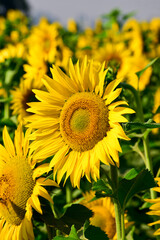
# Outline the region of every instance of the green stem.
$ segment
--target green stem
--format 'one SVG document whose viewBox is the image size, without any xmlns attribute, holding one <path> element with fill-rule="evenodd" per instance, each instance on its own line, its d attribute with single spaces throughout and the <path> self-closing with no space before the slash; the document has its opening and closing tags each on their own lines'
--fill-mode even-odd
<svg viewBox="0 0 160 240">
<path fill-rule="evenodd" d="M 68 204 L 72 202 L 72 189 L 69 181 L 68 183 L 67 181 L 66 186 L 66 201 Z"/>
<path fill-rule="evenodd" d="M 125 240 L 125 229 L 124 216 L 124 211 L 122 211 L 121 214 L 121 231 L 122 233 L 121 240 Z"/>
<path fill-rule="evenodd" d="M 10 109 L 8 108 L 10 108 L 10 104 L 9 101 L 6 101 L 4 104 L 4 118 L 7 119 L 9 118 Z M 6 96 L 7 94 L 6 99 L 8 99 L 9 94 L 7 90 L 6 91 Z"/>
<path fill-rule="evenodd" d="M 139 91 L 138 91 L 133 87 L 130 85 L 126 83 L 121 83 L 120 85 L 124 88 L 130 90 L 134 96 L 134 98 L 136 102 L 137 109 L 136 110 L 137 117 L 139 118 L 141 122 L 144 122 L 143 110 L 140 97 Z"/>
<path fill-rule="evenodd" d="M 137 107 L 136 112 L 137 112 L 137 116 L 141 122 L 144 122 L 144 118 L 143 111 L 142 103 L 140 97 L 139 91 L 138 91 L 130 85 L 125 83 L 122 83 L 123 87 L 130 90 L 133 94 L 136 102 Z M 148 134 L 144 134 L 143 139 L 144 154 L 145 158 L 145 163 L 146 167 L 153 175 L 154 177 L 152 161 L 150 153 L 150 149 L 149 142 Z M 156 192 L 151 189 L 150 188 L 150 193 L 151 199 L 155 199 L 157 196 Z M 154 218 L 155 222 L 157 219 L 157 218 L 155 215 Z M 155 226 L 155 230 L 156 229 L 159 227 Z M 158 235 L 156 238 L 157 239 L 159 239 Z M 143 129 L 142 132 L 143 134 Z"/>
<path fill-rule="evenodd" d="M 121 240 L 121 213 L 119 204 L 117 199 L 115 198 L 113 199 L 115 212 L 116 228 L 117 236 L 117 240 Z M 115 192 L 118 186 L 118 174 L 117 167 L 112 165 L 111 164 L 110 169 L 112 184 L 113 192 Z"/>
<path fill-rule="evenodd" d="M 131 91 L 133 93 L 136 103 L 137 107 L 136 111 L 138 119 L 139 117 L 140 122 L 144 122 L 144 120 L 143 109 L 141 100 L 140 96 L 139 91 L 138 91 L 133 87 L 131 85 L 124 83 L 122 83 L 122 86 L 127 89 Z M 153 174 L 153 169 L 152 162 L 150 154 L 150 150 L 149 143 L 148 135 L 144 136 L 143 137 L 143 144 L 144 148 L 145 162 L 146 168 L 149 169 L 152 174 Z M 156 198 L 155 197 L 153 193 L 153 191 L 151 188 L 150 192 L 151 190 L 151 197 L 152 197 Z M 142 133 L 144 132 L 142 129 Z"/>
</svg>

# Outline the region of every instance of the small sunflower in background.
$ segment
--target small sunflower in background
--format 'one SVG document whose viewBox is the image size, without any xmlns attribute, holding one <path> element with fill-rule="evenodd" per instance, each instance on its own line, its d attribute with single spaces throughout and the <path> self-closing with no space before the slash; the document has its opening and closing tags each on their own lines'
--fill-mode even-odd
<svg viewBox="0 0 160 240">
<path fill-rule="evenodd" d="M 107 42 L 107 43 L 96 51 L 95 52 L 93 56 L 93 59 L 98 61 L 99 62 L 103 63 L 105 60 L 106 64 L 106 67 L 110 67 L 115 71 L 117 71 L 117 76 L 118 78 L 126 75 L 130 69 L 130 62 L 131 56 L 130 58 L 131 52 L 131 51 L 126 48 L 124 43 L 123 42 L 117 43 L 113 43 Z"/>
<path fill-rule="evenodd" d="M 25 123 L 24 118 L 25 117 L 31 114 L 26 110 L 29 108 L 28 103 L 31 102 L 36 101 L 35 95 L 32 89 L 41 89 L 42 87 L 42 83 L 39 81 L 38 81 L 31 79 L 22 79 L 19 85 L 19 87 L 15 87 L 15 89 L 13 90 L 11 90 L 12 98 L 13 98 L 11 102 L 11 109 L 13 110 L 12 115 L 18 115 L 18 122 L 21 122 L 19 123 L 23 124 Z"/>
<path fill-rule="evenodd" d="M 116 228 L 115 215 L 114 206 L 112 202 L 110 197 L 101 198 L 93 201 L 90 201 L 95 197 L 95 193 L 94 191 L 90 191 L 83 194 L 84 199 L 79 203 L 81 204 L 92 210 L 93 214 L 93 216 L 88 220 L 90 220 L 90 224 L 97 227 L 100 227 L 102 231 L 104 231 L 110 239 L 116 239 Z"/>
<path fill-rule="evenodd" d="M 159 217 L 160 215 L 160 198 L 158 197 L 155 199 L 145 199 L 146 202 L 152 203 L 151 207 L 149 209 L 151 210 L 146 214 L 150 215 L 154 215 Z M 155 178 L 155 181 L 157 181 L 157 185 L 159 186 L 152 188 L 153 190 L 159 193 L 160 191 L 160 178 Z M 160 219 L 152 223 L 147 224 L 150 226 L 152 226 L 158 224 L 160 224 Z M 154 233 L 154 235 L 160 235 L 160 228 L 158 228 Z"/>
<path fill-rule="evenodd" d="M 48 69 L 47 64 L 44 59 L 44 57 L 41 53 L 41 49 L 40 47 L 36 45 L 29 49 L 29 54 L 28 52 L 27 58 L 28 62 L 25 64 L 23 66 L 25 73 L 23 76 L 25 79 L 33 80 L 34 78 L 36 81 L 37 82 L 41 82 L 41 77 L 42 79 L 43 75 L 47 73 Z"/>
<path fill-rule="evenodd" d="M 138 75 L 137 77 L 136 72 L 140 71 L 145 68 L 148 63 L 149 65 L 149 61 L 144 55 L 140 55 L 136 57 L 134 57 L 132 58 L 131 63 L 132 68 L 131 68 L 126 76 L 126 82 L 132 86 L 137 90 L 143 91 L 149 84 L 150 83 L 150 79 L 152 74 L 152 67 L 148 67 L 140 77 L 138 80 Z"/>
<path fill-rule="evenodd" d="M 43 56 L 44 60 L 49 62 L 51 63 L 55 62 L 55 60 L 57 53 L 57 49 L 59 45 L 59 41 L 61 41 L 61 38 L 59 34 L 59 28 L 61 28 L 61 26 L 60 24 L 55 22 L 55 23 L 50 24 L 46 18 L 41 18 L 39 25 L 37 26 L 32 27 L 30 36 L 28 38 L 26 42 L 27 43 L 29 48 L 33 48 L 32 47 L 37 45 L 38 46 L 40 50 L 39 54 L 40 54 Z"/>
<path fill-rule="evenodd" d="M 67 27 L 68 31 L 73 33 L 77 33 L 77 29 L 78 31 L 77 27 L 78 29 L 76 21 L 73 19 L 69 19 L 67 23 Z"/>
<path fill-rule="evenodd" d="M 0 193 L 0 239 L 9 240 L 15 239 L 18 240 L 24 239 L 27 240 L 34 240 L 34 236 L 32 222 L 32 206 L 37 212 L 42 213 L 41 205 L 38 196 L 42 197 L 53 203 L 51 198 L 47 191 L 43 186 L 59 186 L 53 181 L 40 176 L 48 170 L 48 164 L 44 164 L 36 168 L 33 162 L 33 155 L 29 149 L 29 142 L 28 137 L 31 131 L 27 130 L 25 136 L 23 133 L 20 124 L 15 132 L 14 143 L 12 141 L 9 135 L 6 126 L 3 131 L 3 135 L 4 147 L 0 144 L 0 186 L 1 184 Z"/>
<path fill-rule="evenodd" d="M 4 47 L 1 51 L 0 49 L 0 63 L 3 63 L 5 60 L 10 59 L 14 59 L 19 58 L 25 60 L 26 58 L 26 49 L 23 43 L 18 43 L 15 45 L 13 45 L 9 44 L 5 49 Z"/>
<path fill-rule="evenodd" d="M 90 220 L 90 224 L 97 227 L 100 227 L 102 231 L 104 231 L 107 235 L 109 239 L 117 240 L 116 228 L 115 215 L 114 205 L 112 202 L 110 197 L 100 198 L 96 200 L 91 201 L 95 196 L 95 192 L 93 191 L 88 191 L 90 192 L 83 193 L 83 199 L 80 203 L 88 208 L 93 212 L 93 216 L 88 220 Z M 127 218 L 126 220 L 127 215 L 125 213 L 125 226 L 126 228 L 132 224 L 132 222 L 128 222 Z"/>
<path fill-rule="evenodd" d="M 58 184 L 66 173 L 65 180 L 70 176 L 71 181 L 73 186 L 80 186 L 80 179 L 85 175 L 90 182 L 92 176 L 95 181 L 99 176 L 100 161 L 107 165 L 111 164 L 119 166 L 119 159 L 118 152 L 122 152 L 118 139 L 130 140 L 125 134 L 120 124 L 122 122 L 127 122 L 127 119 L 121 115 L 128 113 L 134 113 L 134 111 L 123 105 L 129 105 L 124 101 L 120 101 L 112 102 L 120 95 L 122 88 L 116 88 L 122 79 L 116 79 L 110 82 L 104 90 L 104 83 L 107 70 L 104 69 L 105 63 L 98 66 L 92 61 L 88 62 L 86 56 L 80 65 L 78 61 L 75 67 L 70 59 L 69 76 L 65 74 L 56 65 L 51 68 L 53 79 L 47 76 L 42 80 L 48 92 L 37 90 L 33 90 L 36 97 L 40 102 L 30 103 L 28 111 L 34 114 L 26 118 L 29 123 L 27 126 L 37 130 L 32 134 L 32 139 L 36 140 L 31 145 L 31 149 L 35 151 L 36 158 L 42 158 L 54 155 L 50 163 L 50 170 L 53 166 L 53 174 L 55 179 L 56 173 Z"/>
</svg>

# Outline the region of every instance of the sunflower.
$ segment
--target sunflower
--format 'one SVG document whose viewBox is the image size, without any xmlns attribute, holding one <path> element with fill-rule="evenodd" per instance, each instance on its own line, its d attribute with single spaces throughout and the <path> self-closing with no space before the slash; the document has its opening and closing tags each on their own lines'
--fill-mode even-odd
<svg viewBox="0 0 160 240">
<path fill-rule="evenodd" d="M 141 30 L 139 22 L 135 19 L 129 19 L 123 26 L 122 31 L 122 35 L 125 42 L 128 48 L 131 50 L 132 54 L 132 55 L 137 56 L 141 55 L 143 51 L 143 42 Z"/>
<path fill-rule="evenodd" d="M 43 75 L 47 73 L 47 65 L 42 54 L 38 54 L 42 51 L 41 50 L 37 45 L 29 49 L 29 53 L 27 57 L 28 63 L 23 65 L 24 71 L 26 72 L 23 76 L 24 78 L 32 80 L 34 79 L 35 80 L 38 82 L 40 82 Z M 38 58 L 36 57 L 39 56 Z"/>
<path fill-rule="evenodd" d="M 149 83 L 150 82 L 150 78 L 152 73 L 152 67 L 148 67 L 140 77 L 139 80 L 137 74 L 136 76 L 136 72 L 137 72 L 145 68 L 148 63 L 149 65 L 149 60 L 143 55 L 138 55 L 140 56 L 133 57 L 131 63 L 132 63 L 132 67 L 128 73 L 126 77 L 126 80 L 128 84 L 132 85 L 135 89 L 140 89 L 138 90 L 143 91 Z"/>
<path fill-rule="evenodd" d="M 54 156 L 50 163 L 50 168 L 54 167 L 53 172 L 54 178 L 57 172 L 57 180 L 59 183 L 66 172 L 65 180 L 70 176 L 72 184 L 79 187 L 80 183 L 80 178 L 85 175 L 90 182 L 90 175 L 95 181 L 99 176 L 99 169 L 100 161 L 106 164 L 113 164 L 119 165 L 118 151 L 122 151 L 117 138 L 129 140 L 119 123 L 128 121 L 121 114 L 134 113 L 132 109 L 120 105 L 128 104 L 124 101 L 113 102 L 119 95 L 122 89 L 115 89 L 122 79 L 117 79 L 109 83 L 105 90 L 104 83 L 107 70 L 104 70 L 105 63 L 97 66 L 93 61 L 87 62 L 87 57 L 85 57 L 80 65 L 78 61 L 74 67 L 71 59 L 69 65 L 69 77 L 61 71 L 61 69 L 53 65 L 51 72 L 54 78 L 52 79 L 46 75 L 42 81 L 48 90 L 48 92 L 38 90 L 34 90 L 35 96 L 40 102 L 28 104 L 31 108 L 26 110 L 35 114 L 26 119 L 30 122 L 27 126 L 38 130 L 32 134 L 32 139 L 36 140 L 31 144 L 31 149 L 39 148 L 41 157 Z"/>
<path fill-rule="evenodd" d="M 0 182 L 1 186 L 0 191 L 0 239 L 9 240 L 13 239 L 20 240 L 22 239 L 29 240 L 35 239 L 34 238 L 33 228 L 31 219 L 32 217 L 32 207 L 38 212 L 42 215 L 42 211 L 38 195 L 52 202 L 51 197 L 43 186 L 58 186 L 55 182 L 40 176 L 48 170 L 48 164 L 44 164 L 36 168 L 35 167 L 34 158 L 34 154 L 31 153 L 29 149 L 29 142 L 28 137 L 31 131 L 27 130 L 24 137 L 20 124 L 15 132 L 14 144 L 9 135 L 6 127 L 4 127 L 3 134 L 4 147 L 0 144 Z"/>
<path fill-rule="evenodd" d="M 90 219 L 90 224 L 97 227 L 100 227 L 102 231 L 104 231 L 110 239 L 116 239 L 116 228 L 115 215 L 114 206 L 112 202 L 110 197 L 100 198 L 96 200 L 92 201 L 91 201 L 95 196 L 94 190 L 83 194 L 83 200 L 79 203 L 81 204 L 92 210 L 93 214 L 93 215 Z"/>
<path fill-rule="evenodd" d="M 116 240 L 117 238 L 116 230 L 115 213 L 114 206 L 112 202 L 110 197 L 100 198 L 96 200 L 92 201 L 91 201 L 95 196 L 95 192 L 93 191 L 88 191 L 90 192 L 83 193 L 83 199 L 80 203 L 88 208 L 93 212 L 93 216 L 88 220 L 90 220 L 90 224 L 97 227 L 100 227 L 102 231 L 104 231 L 107 235 L 109 239 L 111 239 Z M 125 227 L 127 227 L 133 223 L 127 221 L 126 217 L 126 213 L 125 215 Z"/>
<path fill-rule="evenodd" d="M 0 63 L 4 62 L 6 60 L 12 58 L 10 59 L 15 58 L 20 58 L 25 59 L 26 57 L 26 51 L 25 47 L 23 43 L 19 43 L 15 45 L 9 45 L 5 48 L 1 50 L 0 51 Z"/>
<path fill-rule="evenodd" d="M 111 67 L 115 70 L 118 70 L 117 75 L 118 73 L 117 77 L 121 77 L 126 75 L 130 68 L 130 55 L 131 51 L 126 49 L 124 43 L 113 43 L 107 42 L 107 43 L 97 51 L 95 51 L 95 53 L 93 56 L 94 59 L 102 63 L 105 61 L 106 63 L 106 67 Z"/>
<path fill-rule="evenodd" d="M 77 33 L 77 24 L 74 19 L 69 19 L 67 24 L 67 28 L 69 32 L 76 33 Z"/>
<path fill-rule="evenodd" d="M 146 214 L 151 215 L 155 215 L 159 217 L 160 215 L 160 199 L 159 197 L 155 199 L 145 199 L 146 202 L 152 203 L 154 204 L 150 207 L 150 211 Z M 159 193 L 160 191 L 160 178 L 155 178 L 155 181 L 157 181 L 158 187 L 154 187 L 153 190 Z M 158 220 L 156 221 L 147 225 L 152 226 L 156 224 L 160 224 L 160 220 Z M 160 235 L 160 228 L 158 228 L 154 233 L 154 235 Z"/>
<path fill-rule="evenodd" d="M 39 81 L 38 81 L 31 79 L 22 79 L 19 85 L 19 87 L 15 87 L 15 89 L 10 91 L 12 92 L 11 93 L 13 98 L 11 102 L 11 109 L 13 109 L 12 115 L 18 115 L 18 122 L 24 124 L 24 117 L 25 117 L 31 114 L 30 113 L 26 111 L 29 106 L 28 107 L 27 103 L 36 100 L 35 95 L 32 91 L 32 89 L 39 89 L 42 87 L 42 83 Z"/>
<path fill-rule="evenodd" d="M 83 59 L 86 54 L 90 59 L 92 57 L 93 53 L 94 50 L 95 52 L 98 48 L 99 44 L 99 39 L 95 37 L 95 33 L 94 33 L 93 29 L 89 28 L 86 28 L 84 32 L 78 36 L 77 43 L 75 55 L 76 55 L 77 59 Z"/>
<path fill-rule="evenodd" d="M 58 30 L 59 32 L 60 25 L 56 23 L 54 23 L 50 24 L 46 18 L 41 18 L 39 25 L 37 26 L 32 27 L 32 30 L 30 35 L 27 40 L 27 41 L 29 48 L 33 48 L 32 47 L 38 45 L 40 50 L 39 55 L 41 54 L 43 56 L 44 60 L 49 62 L 51 63 L 55 62 L 55 58 L 57 54 L 57 49 L 59 45 L 59 40 L 61 40 L 60 36 Z"/>
</svg>

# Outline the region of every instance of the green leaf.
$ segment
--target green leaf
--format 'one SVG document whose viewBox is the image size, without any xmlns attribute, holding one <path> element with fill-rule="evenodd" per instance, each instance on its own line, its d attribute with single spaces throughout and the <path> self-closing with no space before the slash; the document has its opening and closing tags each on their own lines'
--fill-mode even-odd
<svg viewBox="0 0 160 240">
<path fill-rule="evenodd" d="M 69 207 L 68 207 L 65 213 L 61 218 L 62 221 L 65 222 L 70 228 L 74 223 L 74 225 L 77 230 L 81 228 L 86 220 L 87 219 L 89 219 L 93 214 L 91 210 L 90 210 L 86 207 L 80 204 L 73 204 Z"/>
<path fill-rule="evenodd" d="M 11 98 L 0 98 L 0 103 L 10 102 L 11 100 Z"/>
<path fill-rule="evenodd" d="M 14 122 L 10 119 L 3 119 L 1 120 L 0 121 L 0 126 L 5 126 L 5 125 L 9 127 L 13 127 L 16 128 L 17 127 L 15 123 L 16 122 Z"/>
<path fill-rule="evenodd" d="M 10 83 L 11 83 L 13 78 L 17 72 L 18 71 L 14 70 L 8 69 L 5 76 L 5 85 L 10 85 Z"/>
<path fill-rule="evenodd" d="M 117 195 L 121 208 L 124 210 L 127 203 L 129 199 L 139 192 L 147 189 L 152 188 L 156 186 L 156 184 L 152 175 L 149 171 L 148 169 L 145 169 L 141 171 L 136 177 L 129 180 L 124 178 L 120 182 L 117 191 Z"/>
<path fill-rule="evenodd" d="M 142 129 L 147 129 L 160 128 L 160 124 L 154 122 L 154 123 L 152 122 L 151 124 L 152 119 L 149 119 L 148 121 L 144 123 L 136 122 L 129 122 L 124 125 L 125 127 L 125 131 L 137 130 Z"/>
<path fill-rule="evenodd" d="M 134 178 L 138 175 L 139 171 L 134 168 L 132 168 L 124 177 L 125 179 L 130 180 Z"/>
<path fill-rule="evenodd" d="M 107 183 L 102 179 L 101 179 L 96 182 L 94 182 L 92 189 L 92 190 L 96 191 L 95 194 L 95 196 L 91 201 L 97 200 L 98 198 L 107 197 L 114 197 L 113 194 L 112 190 L 111 189 L 108 185 L 108 183 Z"/>
<path fill-rule="evenodd" d="M 109 240 L 109 239 L 105 233 L 106 232 L 102 231 L 99 227 L 96 227 L 91 225 L 86 229 L 85 233 L 85 237 L 89 240 Z"/>
<path fill-rule="evenodd" d="M 70 233 L 68 237 L 61 236 L 57 236 L 52 239 L 56 240 L 80 240 L 80 238 L 78 236 L 75 228 L 74 225 L 71 227 L 71 229 Z"/>
<path fill-rule="evenodd" d="M 54 240 L 65 240 L 67 238 L 62 236 L 61 236 L 57 236 L 52 239 Z M 72 239 L 71 238 L 71 240 L 72 240 Z"/>
<path fill-rule="evenodd" d="M 112 191 L 107 185 L 103 179 L 98 180 L 96 183 L 95 181 L 92 188 L 95 192 L 96 191 L 100 192 L 103 191 L 108 195 L 112 195 Z"/>
<path fill-rule="evenodd" d="M 157 61 L 158 57 L 154 59 L 149 63 L 144 67 L 146 68 L 144 68 L 140 71 L 136 72 L 137 77 L 138 75 L 138 80 L 144 72 L 144 71 L 150 67 Z"/>
<path fill-rule="evenodd" d="M 76 240 L 78 240 L 79 239 L 77 233 L 76 228 L 75 230 L 74 224 L 71 228 L 71 233 L 70 231 L 69 237 L 71 237 Z"/>
<path fill-rule="evenodd" d="M 131 230 L 129 232 L 126 237 L 126 240 L 134 240 L 134 238 L 135 226 L 132 226 Z"/>
</svg>

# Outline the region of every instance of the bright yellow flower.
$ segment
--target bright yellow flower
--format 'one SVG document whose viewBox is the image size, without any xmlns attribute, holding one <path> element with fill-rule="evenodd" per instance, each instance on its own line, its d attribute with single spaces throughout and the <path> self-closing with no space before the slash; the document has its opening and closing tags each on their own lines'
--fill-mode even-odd
<svg viewBox="0 0 160 240">
<path fill-rule="evenodd" d="M 95 31 L 94 29 L 95 33 L 97 33 L 98 34 L 102 32 L 103 27 L 102 26 L 102 20 L 101 19 L 97 19 L 95 23 Z"/>
<path fill-rule="evenodd" d="M 154 42 L 158 44 L 159 43 L 160 45 L 160 18 L 152 18 L 151 22 L 150 23 L 150 28 L 152 33 L 153 39 Z"/>
<path fill-rule="evenodd" d="M 46 61 L 45 63 L 44 58 L 42 54 L 41 53 L 41 48 L 40 48 L 37 46 L 33 46 L 29 51 L 29 53 L 27 57 L 28 63 L 23 65 L 24 70 L 26 73 L 24 74 L 24 78 L 38 82 L 38 83 L 41 82 L 41 78 L 42 78 L 44 74 L 46 74 L 48 69 L 47 66 Z"/>
<path fill-rule="evenodd" d="M 23 240 L 21 239 L 30 240 L 34 240 L 34 236 L 32 222 L 31 220 L 32 216 L 32 206 L 37 212 L 42 213 L 41 205 L 38 196 L 42 197 L 53 203 L 51 197 L 43 186 L 58 186 L 55 182 L 40 176 L 47 171 L 48 167 L 48 163 L 35 168 L 35 161 L 34 156 L 29 149 L 29 142 L 28 137 L 30 133 L 27 129 L 25 137 L 20 126 L 15 132 L 14 144 L 9 136 L 6 126 L 3 131 L 3 135 L 4 147 L 0 144 L 0 186 L 1 184 L 0 193 L 0 239 L 9 240 Z"/>
<path fill-rule="evenodd" d="M 76 20 L 70 19 L 68 20 L 67 29 L 71 32 L 76 33 L 77 31 L 77 25 L 75 21 Z"/>
<path fill-rule="evenodd" d="M 75 53 L 77 58 L 79 59 L 83 59 L 85 55 L 86 55 L 91 58 L 93 53 L 97 48 L 98 50 L 98 46 L 99 42 L 98 38 L 95 38 L 94 35 L 94 31 L 90 28 L 86 28 L 83 34 L 80 34 L 78 38 L 77 44 L 76 51 Z"/>
<path fill-rule="evenodd" d="M 160 198 L 158 197 L 155 199 L 145 199 L 146 202 L 152 203 L 154 204 L 150 207 L 150 211 L 146 214 L 151 215 L 155 215 L 159 217 L 160 215 Z M 157 181 L 158 187 L 151 188 L 155 191 L 159 193 L 160 191 L 160 178 L 155 178 L 155 181 Z M 152 226 L 156 224 L 160 224 L 160 220 L 158 220 L 156 221 L 147 225 Z M 159 229 L 155 231 L 154 234 L 155 235 L 160 235 L 160 228 L 157 228 Z"/>
<path fill-rule="evenodd" d="M 62 67 L 66 70 L 64 71 L 67 71 L 69 62 L 69 59 L 72 57 L 73 53 L 68 47 L 64 45 L 63 41 L 59 41 L 58 51 L 57 52 L 55 60 L 55 65 L 60 66 L 58 67 Z"/>
<path fill-rule="evenodd" d="M 15 90 L 11 90 L 11 92 L 13 99 L 11 102 L 12 106 L 11 107 L 13 110 L 12 114 L 14 115 L 18 115 L 18 122 L 21 122 L 19 123 L 23 124 L 25 123 L 24 118 L 25 117 L 30 115 L 30 113 L 26 111 L 29 108 L 28 103 L 36 100 L 35 95 L 32 91 L 34 89 L 41 89 L 42 87 L 42 82 L 38 81 L 35 79 L 22 79 L 20 83 L 19 87 L 15 87 Z"/>
<path fill-rule="evenodd" d="M 54 178 L 57 172 L 57 180 L 59 183 L 66 172 L 65 180 L 70 176 L 73 186 L 79 186 L 81 177 L 86 176 L 90 181 L 90 175 L 95 181 L 99 176 L 99 166 L 101 161 L 105 164 L 115 164 L 119 165 L 119 160 L 118 151 L 122 151 L 117 138 L 129 140 L 119 123 L 128 121 L 121 115 L 135 112 L 128 107 L 120 107 L 119 105 L 128 104 L 124 101 L 113 102 L 119 95 L 122 89 L 115 89 L 122 79 L 117 79 L 113 81 L 104 89 L 104 82 L 107 71 L 103 69 L 105 64 L 100 65 L 100 67 L 95 67 L 94 61 L 88 62 L 86 56 L 80 66 L 78 61 L 75 67 L 70 60 L 69 69 L 69 76 L 63 73 L 58 67 L 54 66 L 51 70 L 53 79 L 47 76 L 44 77 L 43 82 L 49 92 L 34 90 L 37 99 L 41 102 L 28 104 L 32 107 L 28 111 L 35 114 L 26 119 L 31 123 L 27 125 L 38 130 L 32 134 L 35 140 L 30 148 L 35 149 L 40 146 L 41 157 L 45 157 L 55 155 L 50 164 L 50 168 L 55 167 L 53 168 Z"/>
<path fill-rule="evenodd" d="M 111 239 L 116 239 L 116 230 L 115 213 L 114 206 L 112 202 L 110 197 L 100 198 L 96 200 L 92 201 L 91 201 L 95 196 L 95 192 L 91 191 L 90 192 L 86 192 L 83 196 L 85 198 L 79 203 L 81 204 L 92 210 L 93 214 L 93 215 L 90 219 L 91 226 L 92 225 L 98 227 L 99 227 L 106 233 L 110 240 Z"/>
<path fill-rule="evenodd" d="M 135 89 L 139 89 L 140 91 L 144 90 L 147 85 L 149 84 L 151 75 L 152 73 L 152 67 L 147 68 L 141 76 L 139 80 L 138 79 L 137 75 L 135 73 L 141 70 L 146 67 L 146 66 L 149 62 L 149 61 L 144 55 L 140 55 L 142 56 L 133 57 L 131 62 L 131 66 L 132 66 L 130 70 L 127 75 L 127 83 L 128 83 L 134 87 Z"/>
<path fill-rule="evenodd" d="M 132 55 L 137 56 L 141 55 L 143 51 L 143 42 L 141 30 L 140 25 L 138 21 L 134 19 L 129 19 L 123 26 L 122 31 L 122 35 L 126 43 L 128 48 L 129 48 L 132 53 Z"/>
<path fill-rule="evenodd" d="M 20 43 L 19 43 L 15 45 L 9 45 L 5 48 L 1 50 L 0 51 L 0 63 L 5 61 L 6 59 L 15 58 L 20 58 L 25 59 L 26 57 L 26 50 L 24 44 Z"/>
<path fill-rule="evenodd" d="M 38 46 L 40 50 L 39 55 L 42 54 L 43 57 L 45 61 L 47 61 L 51 63 L 55 62 L 55 60 L 58 48 L 59 42 L 60 37 L 59 36 L 58 30 L 59 26 L 58 27 L 56 23 L 49 24 L 47 20 L 48 19 L 42 18 L 38 26 L 34 26 L 32 29 L 31 33 L 27 40 L 29 45 L 29 48 L 31 48 L 34 46 Z"/>
<path fill-rule="evenodd" d="M 115 44 L 113 43 L 107 43 L 102 47 L 97 50 L 93 56 L 94 59 L 102 63 L 105 61 L 106 63 L 106 67 L 111 67 L 115 70 L 118 69 L 117 77 L 123 77 L 127 74 L 130 69 L 130 51 L 126 49 L 124 44 L 122 42 L 120 43 Z"/>
<path fill-rule="evenodd" d="M 1 16 L 0 17 L 0 34 L 2 34 L 5 29 L 5 18 Z"/>
<path fill-rule="evenodd" d="M 6 18 L 11 21 L 14 21 L 18 19 L 22 21 L 27 21 L 27 17 L 24 15 L 22 11 L 11 9 L 10 8 L 7 12 L 7 14 Z"/>
<path fill-rule="evenodd" d="M 112 202 L 110 197 L 100 198 L 96 200 L 92 201 L 91 200 L 95 197 L 95 193 L 94 191 L 90 191 L 90 192 L 83 193 L 83 195 L 84 199 L 79 203 L 81 204 L 92 210 L 93 214 L 93 216 L 88 220 L 90 220 L 90 224 L 97 227 L 100 227 L 102 231 L 104 231 L 107 235 L 109 239 L 111 239 L 116 240 L 117 238 L 116 230 L 115 213 L 114 206 Z M 130 225 L 133 223 L 127 221 L 126 217 L 126 213 L 125 216 L 125 226 L 126 228 Z"/>
</svg>

